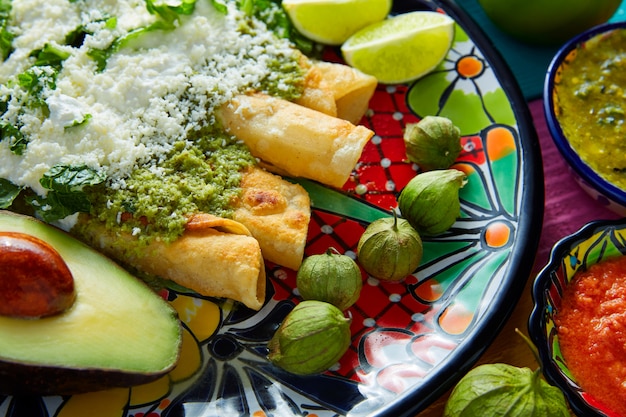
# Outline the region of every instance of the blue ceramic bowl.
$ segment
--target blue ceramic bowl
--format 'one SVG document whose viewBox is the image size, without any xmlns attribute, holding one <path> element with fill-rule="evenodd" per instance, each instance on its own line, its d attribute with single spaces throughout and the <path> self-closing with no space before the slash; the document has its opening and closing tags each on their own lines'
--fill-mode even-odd
<svg viewBox="0 0 626 417">
<path fill-rule="evenodd" d="M 559 50 L 549 65 L 544 86 L 544 109 L 547 125 L 556 146 L 568 164 L 578 184 L 590 195 L 600 203 L 622 216 L 626 216 L 626 192 L 604 179 L 585 162 L 580 157 L 576 151 L 572 148 L 559 123 L 557 117 L 559 97 L 554 85 L 558 85 L 563 67 L 576 51 L 590 39 L 616 29 L 626 29 L 626 22 L 604 24 L 594 27 L 576 36 L 564 44 Z"/>
<path fill-rule="evenodd" d="M 562 356 L 559 345 L 559 338 L 555 325 L 554 318 L 561 306 L 561 299 L 564 290 L 571 281 L 575 273 L 603 260 L 617 256 L 626 255 L 626 218 L 618 221 L 597 221 L 588 224 L 577 232 L 561 240 L 553 247 L 549 263 L 543 268 L 534 281 L 533 290 L 534 307 L 529 318 L 529 335 L 538 350 L 546 380 L 561 389 L 577 415 L 588 417 L 618 417 L 604 408 L 592 397 L 578 386 Z"/>
</svg>

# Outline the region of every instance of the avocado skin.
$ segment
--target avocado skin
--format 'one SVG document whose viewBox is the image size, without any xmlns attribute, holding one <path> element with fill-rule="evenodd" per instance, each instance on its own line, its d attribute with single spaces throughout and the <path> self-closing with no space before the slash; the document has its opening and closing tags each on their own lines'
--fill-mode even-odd
<svg viewBox="0 0 626 417">
<path fill-rule="evenodd" d="M 111 369 L 102 369 L 95 367 L 78 367 L 46 364 L 44 357 L 40 363 L 26 362 L 6 358 L 0 349 L 0 394 L 11 395 L 71 395 L 114 388 L 127 387 L 149 383 L 162 377 L 176 367 L 182 347 L 182 326 L 178 318 L 178 312 L 162 299 L 163 302 L 160 321 L 166 318 L 171 327 L 165 330 L 178 332 L 176 346 L 172 345 L 173 359 L 162 369 L 146 372 L 135 370 Z M 45 233 L 48 237 L 58 235 L 75 242 L 75 251 L 96 251 L 74 238 L 69 233 L 40 221 L 32 217 L 0 209 L 0 229 L 12 219 L 25 228 L 24 233 L 32 232 L 37 237 L 36 229 L 30 229 L 30 224 L 48 228 Z M 105 262 L 112 273 L 119 270 L 136 285 L 144 287 L 147 293 L 152 291 L 143 281 L 131 275 L 121 267 L 103 255 L 97 254 Z M 125 321 L 133 324 L 138 329 L 142 327 L 137 316 L 126 316 Z M 84 279 L 87 283 L 93 277 L 89 277 Z M 79 296 L 75 302 L 81 302 Z M 3 331 L 0 326 L 0 338 Z M 156 299 L 161 298 L 154 293 Z M 106 328 L 102 330 L 107 335 Z"/>
<path fill-rule="evenodd" d="M 131 373 L 113 370 L 60 368 L 48 366 L 25 364 L 0 360 L 0 393 L 8 395 L 72 395 L 114 388 L 127 387 L 144 384 L 157 380 L 173 369 L 175 365 L 156 373 Z"/>
</svg>

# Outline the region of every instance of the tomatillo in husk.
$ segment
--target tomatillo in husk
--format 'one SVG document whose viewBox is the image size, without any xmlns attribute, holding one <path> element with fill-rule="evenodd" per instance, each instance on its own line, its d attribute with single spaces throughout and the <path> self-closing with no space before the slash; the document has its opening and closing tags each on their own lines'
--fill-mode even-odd
<svg viewBox="0 0 626 417">
<path fill-rule="evenodd" d="M 324 301 L 332 304 L 343 311 L 347 309 L 355 303 L 359 297 L 362 286 L 362 276 L 360 268 L 354 260 L 348 256 L 340 254 L 335 248 L 329 248 L 324 254 L 312 255 L 306 258 L 297 272 L 296 283 L 300 296 L 305 300 L 313 300 Z"/>
<path fill-rule="evenodd" d="M 299 375 L 310 375 L 320 373 L 326 370 L 338 361 L 347 350 L 351 343 L 350 318 L 345 317 L 341 310 L 329 303 L 315 300 L 307 300 L 299 303 L 286 317 L 268 344 L 269 353 L 268 360 L 288 372 Z"/>
<path fill-rule="evenodd" d="M 397 217 L 394 212 L 394 218 L 384 218 L 376 220 L 368 226 L 359 241 L 357 249 L 359 263 L 368 274 L 378 279 L 389 281 L 399 281 L 415 271 L 422 258 L 423 252 L 423 246 L 421 238 L 416 230 L 411 226 L 407 220 Z"/>
<path fill-rule="evenodd" d="M 468 181 L 464 172 L 454 169 L 437 170 L 421 173 L 414 177 L 403 189 L 398 199 L 398 206 L 402 215 L 420 234 L 429 235 L 436 235 L 447 231 L 454 223 L 460 214 L 460 206 L 459 191 Z"/>
<path fill-rule="evenodd" d="M 422 171 L 426 171 L 449 168 L 459 156 L 462 150 L 460 129 L 448 118 L 439 116 L 426 116 L 417 123 L 408 123 L 405 129 L 403 137 L 406 149 L 407 158 L 412 162 L 417 164 Z"/>
</svg>

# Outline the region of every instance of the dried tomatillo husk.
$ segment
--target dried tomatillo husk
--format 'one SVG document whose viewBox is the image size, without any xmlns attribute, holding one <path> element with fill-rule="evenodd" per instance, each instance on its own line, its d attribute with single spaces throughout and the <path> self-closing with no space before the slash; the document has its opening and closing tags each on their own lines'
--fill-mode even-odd
<svg viewBox="0 0 626 417">
<path fill-rule="evenodd" d="M 268 358 L 270 362 L 293 374 L 304 375 L 310 375 L 320 373 L 328 369 L 340 359 L 347 350 L 351 342 L 350 321 L 338 308 L 329 303 L 315 300 L 307 300 L 300 303 L 288 314 L 268 344 L 269 351 Z"/>
<path fill-rule="evenodd" d="M 357 249 L 359 262 L 366 272 L 376 278 L 389 281 L 398 281 L 415 271 L 421 260 L 423 253 L 422 241 L 417 231 L 404 219 L 396 217 L 394 212 L 394 217 L 379 219 L 371 223 L 360 238 Z"/>
<path fill-rule="evenodd" d="M 398 199 L 398 206 L 403 217 L 420 233 L 427 235 L 435 235 L 447 231 L 454 223 L 460 214 L 459 190 L 466 184 L 467 178 L 463 172 L 455 169 L 437 170 L 421 173 L 414 177 L 403 189 Z"/>
<path fill-rule="evenodd" d="M 460 141 L 460 129 L 454 125 L 450 119 L 438 116 L 426 116 L 417 123 L 407 124 L 404 133 L 404 141 L 406 148 L 407 157 L 410 161 L 415 163 L 424 171 L 449 168 L 459 156 L 462 149 Z"/>
<path fill-rule="evenodd" d="M 334 248 L 329 248 L 325 254 L 311 255 L 304 260 L 297 273 L 297 287 L 301 297 L 305 300 L 314 300 L 323 301 L 333 304 L 342 311 L 347 309 L 357 301 L 362 287 L 362 279 L 361 270 L 353 259 L 346 255 L 339 254 Z"/>
</svg>

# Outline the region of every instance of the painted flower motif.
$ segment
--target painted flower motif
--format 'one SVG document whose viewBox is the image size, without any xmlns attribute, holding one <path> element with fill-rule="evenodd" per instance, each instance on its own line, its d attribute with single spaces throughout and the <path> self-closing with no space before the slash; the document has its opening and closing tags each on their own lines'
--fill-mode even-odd
<svg viewBox="0 0 626 417">
<path fill-rule="evenodd" d="M 515 116 L 511 108 L 506 94 L 482 53 L 469 38 L 462 28 L 457 25 L 453 45 L 447 57 L 436 70 L 420 79 L 413 84 L 407 93 L 407 101 L 409 106 L 418 116 L 433 115 L 448 117 L 460 128 L 463 135 L 474 134 L 495 123 L 499 123 L 512 126 L 516 124 Z"/>
</svg>

